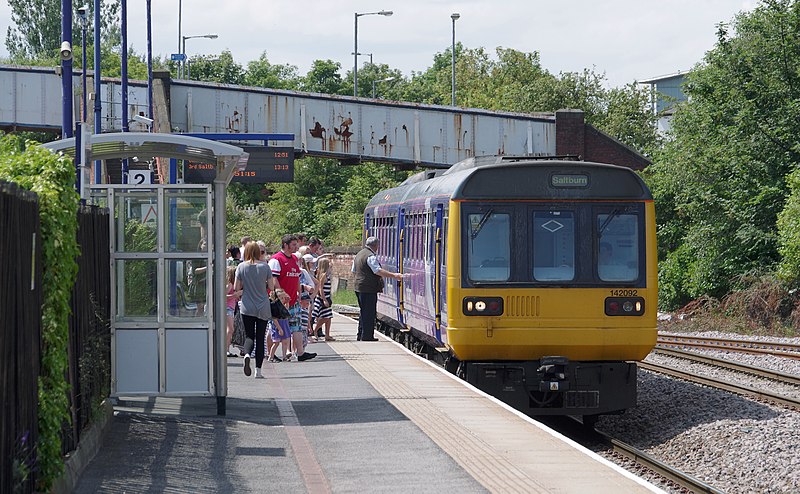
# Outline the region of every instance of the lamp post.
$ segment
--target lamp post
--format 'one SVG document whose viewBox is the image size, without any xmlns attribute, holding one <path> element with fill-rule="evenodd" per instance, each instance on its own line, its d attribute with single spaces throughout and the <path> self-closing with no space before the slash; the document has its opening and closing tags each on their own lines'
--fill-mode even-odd
<svg viewBox="0 0 800 494">
<path fill-rule="evenodd" d="M 456 32 L 455 30 L 456 22 L 460 17 L 460 13 L 451 13 L 452 25 L 452 68 L 452 106 L 456 106 L 456 57 L 455 46 Z"/>
<path fill-rule="evenodd" d="M 376 83 L 379 83 L 392 81 L 396 79 L 398 77 L 393 76 L 378 80 L 373 80 L 372 83 L 372 98 L 375 99 L 376 97 Z"/>
<path fill-rule="evenodd" d="M 85 124 L 87 117 L 87 90 L 86 86 L 87 80 L 87 72 L 86 68 L 87 64 L 86 60 L 87 52 L 86 36 L 87 32 L 88 18 L 87 20 L 88 5 L 85 5 L 78 9 L 78 13 L 80 20 L 82 32 L 82 118 L 81 122 Z"/>
<path fill-rule="evenodd" d="M 203 34 L 205 35 L 200 35 L 182 36 L 182 48 L 181 53 L 185 55 L 185 45 L 187 39 L 201 38 L 212 39 L 217 39 L 219 35 L 215 34 Z M 183 66 L 188 69 L 188 65 L 186 59 L 183 60 Z M 185 76 L 187 78 L 191 77 L 187 69 Z"/>
<path fill-rule="evenodd" d="M 358 60 L 358 18 L 361 16 L 374 15 L 391 16 L 394 12 L 382 10 L 377 12 L 359 13 L 354 13 L 354 48 L 353 52 L 354 58 L 354 68 L 353 72 L 354 88 L 354 96 L 358 97 L 358 82 L 357 78 Z"/>
</svg>

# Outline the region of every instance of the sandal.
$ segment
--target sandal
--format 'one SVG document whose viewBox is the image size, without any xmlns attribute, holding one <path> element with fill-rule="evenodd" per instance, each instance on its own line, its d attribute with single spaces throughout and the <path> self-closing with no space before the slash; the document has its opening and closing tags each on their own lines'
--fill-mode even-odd
<svg viewBox="0 0 800 494">
<path fill-rule="evenodd" d="M 328 336 L 326 338 L 325 336 L 325 341 L 336 341 L 334 337 Z"/>
</svg>

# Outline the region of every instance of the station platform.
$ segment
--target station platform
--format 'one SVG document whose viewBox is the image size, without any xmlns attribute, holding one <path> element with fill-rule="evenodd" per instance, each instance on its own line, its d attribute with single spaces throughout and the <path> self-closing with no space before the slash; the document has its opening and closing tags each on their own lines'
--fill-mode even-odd
<svg viewBox="0 0 800 494">
<path fill-rule="evenodd" d="M 383 336 L 376 342 L 355 342 L 356 322 L 337 314 L 333 321 L 334 342 L 309 344 L 308 349 L 319 356 L 306 362 L 263 363 L 264 379 L 243 376 L 241 358 L 228 358 L 227 416 L 217 416 L 215 398 L 160 398 L 120 399 L 114 407 L 114 417 L 100 449 L 81 476 L 74 493 L 113 492 L 374 492 L 633 493 L 662 491 L 481 392 Z"/>
</svg>

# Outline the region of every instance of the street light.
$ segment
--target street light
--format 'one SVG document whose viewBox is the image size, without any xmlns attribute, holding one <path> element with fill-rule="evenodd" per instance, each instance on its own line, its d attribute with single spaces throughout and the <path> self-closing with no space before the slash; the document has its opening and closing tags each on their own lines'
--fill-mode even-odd
<svg viewBox="0 0 800 494">
<path fill-rule="evenodd" d="M 354 48 L 353 52 L 354 58 L 354 68 L 353 72 L 354 86 L 354 96 L 358 96 L 358 83 L 357 79 L 358 57 L 358 18 L 361 16 L 374 15 L 391 16 L 394 12 L 382 10 L 377 12 L 359 13 L 354 13 Z"/>
<path fill-rule="evenodd" d="M 182 49 L 181 53 L 186 56 L 185 44 L 187 39 L 203 38 L 210 39 L 217 39 L 219 35 L 215 34 L 203 34 L 205 35 L 200 35 L 182 36 Z M 183 65 L 185 67 L 187 67 L 186 58 L 184 58 Z M 187 69 L 185 76 L 187 79 L 190 76 Z"/>
<path fill-rule="evenodd" d="M 455 40 L 456 32 L 455 30 L 456 22 L 460 17 L 460 13 L 452 13 L 450 17 L 451 17 L 452 21 L 452 65 L 452 106 L 456 106 L 456 63 Z"/>
<path fill-rule="evenodd" d="M 376 83 L 388 82 L 397 79 L 397 77 L 393 76 L 392 77 L 388 77 L 383 79 L 377 80 L 373 80 L 372 83 L 372 98 L 375 99 L 376 97 Z"/>
<path fill-rule="evenodd" d="M 86 58 L 87 54 L 86 49 L 86 38 L 88 21 L 87 14 L 89 7 L 87 4 L 78 9 L 78 14 L 80 19 L 82 31 L 82 108 L 83 106 L 82 115 L 82 122 L 86 124 L 87 116 L 87 93 L 86 82 L 87 84 Z"/>
<path fill-rule="evenodd" d="M 373 62 L 373 54 L 371 53 L 355 53 L 351 52 L 351 55 L 364 56 L 369 56 L 370 60 L 370 65 L 374 65 Z"/>
</svg>

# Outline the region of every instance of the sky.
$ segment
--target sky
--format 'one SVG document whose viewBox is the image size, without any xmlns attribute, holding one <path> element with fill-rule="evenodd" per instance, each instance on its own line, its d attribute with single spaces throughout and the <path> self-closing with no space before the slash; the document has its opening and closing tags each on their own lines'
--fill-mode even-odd
<svg viewBox="0 0 800 494">
<path fill-rule="evenodd" d="M 468 48 L 484 47 L 493 57 L 497 46 L 527 52 L 539 52 L 542 66 L 553 73 L 582 71 L 585 67 L 605 74 L 608 86 L 619 86 L 635 81 L 691 69 L 714 46 L 717 23 L 731 21 L 738 12 L 752 10 L 757 4 L 756 0 L 483 0 L 444 1 L 440 0 L 342 0 L 336 1 L 280 0 L 181 0 L 182 36 L 217 34 L 218 39 L 191 39 L 186 42 L 187 55 L 212 55 L 228 49 L 240 65 L 256 59 L 265 51 L 270 63 L 296 65 L 301 75 L 306 73 L 315 59 L 329 59 L 342 64 L 342 76 L 353 67 L 354 14 L 391 10 L 392 16 L 367 15 L 358 17 L 358 48 L 360 53 L 372 53 L 374 61 L 398 69 L 406 76 L 430 68 L 435 53 L 442 52 L 451 46 L 453 25 L 450 13 L 458 12 L 460 17 L 456 22 L 456 40 Z M 179 0 L 152 0 L 152 43 L 154 56 L 166 56 L 179 51 L 178 20 Z M 146 51 L 146 12 L 144 0 L 128 0 L 129 45 L 143 55 Z M 7 0 L 0 0 L 0 56 L 6 56 L 5 35 L 11 22 L 11 12 Z"/>
</svg>

